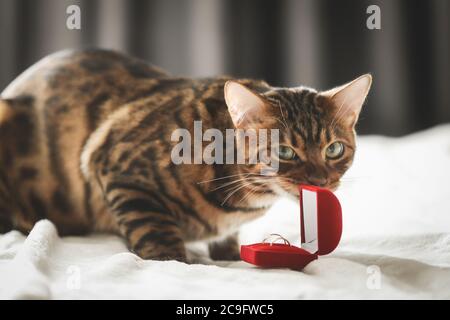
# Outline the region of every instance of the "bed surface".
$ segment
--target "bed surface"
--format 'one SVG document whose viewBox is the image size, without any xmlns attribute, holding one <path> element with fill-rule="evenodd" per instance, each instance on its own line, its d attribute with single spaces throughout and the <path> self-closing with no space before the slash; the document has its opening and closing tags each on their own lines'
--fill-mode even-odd
<svg viewBox="0 0 450 320">
<path fill-rule="evenodd" d="M 279 269 L 262 270 L 242 262 L 213 262 L 206 257 L 201 246 L 192 247 L 192 253 L 198 263 L 189 265 L 177 262 L 144 261 L 128 251 L 120 238 L 109 235 L 94 235 L 87 237 L 59 237 L 52 223 L 45 220 L 38 222 L 28 237 L 14 230 L 0 237 L 0 298 L 71 299 L 111 298 L 116 299 L 259 299 L 400 298 L 427 298 L 450 299 L 450 125 L 443 125 L 400 138 L 388 138 L 377 136 L 364 136 L 358 138 L 358 149 L 354 164 L 344 178 L 342 186 L 337 193 L 343 208 L 343 235 L 340 245 L 334 252 L 311 263 L 301 272 Z M 259 242 L 270 233 L 280 233 L 298 246 L 298 204 L 283 199 L 274 206 L 266 216 L 241 228 L 241 243 Z"/>
</svg>

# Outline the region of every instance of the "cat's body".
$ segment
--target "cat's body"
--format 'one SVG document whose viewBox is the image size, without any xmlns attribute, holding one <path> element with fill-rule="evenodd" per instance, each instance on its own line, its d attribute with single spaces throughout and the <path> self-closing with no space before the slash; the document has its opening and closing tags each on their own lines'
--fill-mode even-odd
<svg viewBox="0 0 450 320">
<path fill-rule="evenodd" d="M 131 249 L 144 258 L 185 260 L 184 242 L 193 240 L 208 239 L 233 234 L 242 223 L 261 216 L 280 194 L 266 185 L 245 185 L 230 196 L 218 183 L 222 177 L 242 177 L 252 169 L 239 165 L 173 164 L 170 157 L 171 149 L 177 143 L 170 140 L 171 134 L 176 128 L 185 128 L 192 132 L 194 120 L 202 120 L 204 128 L 216 128 L 222 131 L 234 127 L 234 119 L 227 108 L 223 90 L 228 78 L 202 79 L 196 80 L 172 77 L 160 70 L 137 60 L 109 51 L 89 50 L 57 53 L 42 60 L 23 74 L 2 93 L 0 104 L 0 233 L 13 228 L 28 232 L 36 221 L 46 218 L 54 222 L 61 234 L 77 234 L 95 231 L 114 232 L 123 235 Z M 253 80 L 240 81 L 255 92 L 268 93 L 272 88 L 264 82 Z M 339 171 L 340 176 L 351 162 L 352 153 Z M 228 241 L 225 246 L 235 246 L 236 242 Z M 280 175 L 287 169 L 280 166 Z M 252 197 L 244 197 L 251 190 Z M 216 258 L 227 258 L 220 253 Z M 306 181 L 296 177 L 295 182 Z M 274 128 L 276 121 L 269 121 Z M 317 125 L 317 135 L 321 134 Z"/>
</svg>

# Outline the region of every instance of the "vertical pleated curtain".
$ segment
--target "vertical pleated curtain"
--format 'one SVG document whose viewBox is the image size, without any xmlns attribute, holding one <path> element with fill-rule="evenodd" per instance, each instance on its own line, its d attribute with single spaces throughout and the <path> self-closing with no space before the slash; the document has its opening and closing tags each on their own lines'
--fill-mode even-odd
<svg viewBox="0 0 450 320">
<path fill-rule="evenodd" d="M 197 77 L 227 74 L 239 77 L 263 78 L 275 86 L 309 85 L 321 89 L 341 84 L 367 72 L 372 72 L 375 82 L 359 124 L 359 132 L 370 134 L 400 135 L 450 121 L 450 90 L 449 86 L 450 2 L 443 0 L 264 0 L 0 0 L 0 90 L 30 65 L 49 53 L 66 48 L 99 47 L 116 49 L 148 60 L 175 74 Z M 66 25 L 66 7 L 72 4 L 79 5 L 81 10 L 81 30 L 67 30 Z M 366 26 L 366 8 L 374 3 L 381 8 L 381 30 L 369 30 Z"/>
</svg>

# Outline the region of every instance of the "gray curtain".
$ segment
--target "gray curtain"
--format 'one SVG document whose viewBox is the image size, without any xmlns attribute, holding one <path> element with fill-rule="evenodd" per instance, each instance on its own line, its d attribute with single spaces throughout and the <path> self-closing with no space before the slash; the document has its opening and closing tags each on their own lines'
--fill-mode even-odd
<svg viewBox="0 0 450 320">
<path fill-rule="evenodd" d="M 400 135 L 450 121 L 449 72 L 449 30 L 450 1 L 442 0 L 369 0 L 182 0 L 0 0 L 0 89 L 4 87 L 26 68 L 45 55 L 61 49 L 97 46 L 116 49 L 145 59 L 164 68 L 172 73 L 196 77 L 226 74 L 242 77 L 262 78 L 277 86 L 295 86 L 303 84 L 319 88 L 328 88 L 348 81 L 363 73 L 370 72 L 374 75 L 374 86 L 360 120 L 359 132 L 393 135 Z M 66 25 L 66 7 L 75 3 L 81 7 L 82 30 L 67 30 Z M 381 30 L 367 30 L 366 25 L 366 7 L 376 3 L 381 9 Z"/>
</svg>

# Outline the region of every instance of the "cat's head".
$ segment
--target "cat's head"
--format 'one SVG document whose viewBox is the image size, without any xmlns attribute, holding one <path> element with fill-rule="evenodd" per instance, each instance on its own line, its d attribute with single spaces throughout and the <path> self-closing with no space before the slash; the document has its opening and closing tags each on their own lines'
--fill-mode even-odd
<svg viewBox="0 0 450 320">
<path fill-rule="evenodd" d="M 278 161 L 278 168 L 276 174 L 258 179 L 265 181 L 272 191 L 280 195 L 298 196 L 297 185 L 302 184 L 316 185 L 334 190 L 339 186 L 340 179 L 352 163 L 355 151 L 355 125 L 371 85 L 372 79 L 370 75 L 366 74 L 348 83 L 330 90 L 319 92 L 313 89 L 304 87 L 290 88 L 273 88 L 264 92 L 257 92 L 236 81 L 228 81 L 225 86 L 225 99 L 233 122 L 236 128 L 247 129 L 279 129 Z M 259 175 L 264 164 L 243 166 L 244 171 L 251 174 Z"/>
</svg>

